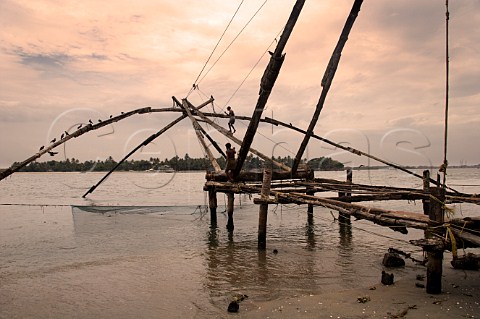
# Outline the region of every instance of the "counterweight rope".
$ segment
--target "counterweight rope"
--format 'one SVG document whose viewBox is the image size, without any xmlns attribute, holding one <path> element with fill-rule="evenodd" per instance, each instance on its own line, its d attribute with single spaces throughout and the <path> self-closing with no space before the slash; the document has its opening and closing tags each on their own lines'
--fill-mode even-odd
<svg viewBox="0 0 480 319">
<path fill-rule="evenodd" d="M 187 98 L 196 87 L 198 85 L 197 82 L 202 74 L 205 68 L 213 55 L 224 36 L 238 12 L 242 5 L 244 1 L 245 0 L 242 0 L 236 10 L 226 27 L 222 34 L 211 53 L 201 70 L 194 82 L 194 83 L 187 96 Z"/>
<path fill-rule="evenodd" d="M 445 44 L 446 52 L 446 81 L 445 86 L 446 84 L 445 103 L 445 113 L 444 136 L 444 154 L 443 163 L 441 167 L 441 171 L 443 171 L 443 188 L 446 189 L 446 179 L 448 162 L 447 159 L 447 153 L 448 119 L 449 95 L 449 17 L 448 0 L 445 1 L 446 8 L 446 39 L 445 37 L 446 45 Z"/>
<path fill-rule="evenodd" d="M 220 55 L 217 59 L 197 83 L 197 85 L 201 83 L 212 69 L 218 62 L 237 39 L 245 29 L 251 22 L 264 6 L 268 0 L 265 0 L 263 3 L 245 25 L 234 38 L 227 47 Z"/>
</svg>

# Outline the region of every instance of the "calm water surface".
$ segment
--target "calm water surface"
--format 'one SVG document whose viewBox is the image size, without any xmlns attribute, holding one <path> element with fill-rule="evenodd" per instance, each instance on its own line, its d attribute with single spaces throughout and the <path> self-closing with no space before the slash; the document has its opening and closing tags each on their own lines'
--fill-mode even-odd
<svg viewBox="0 0 480 319">
<path fill-rule="evenodd" d="M 0 318 L 217 318 L 226 317 L 226 307 L 234 294 L 247 294 L 252 300 L 267 300 L 372 285 L 377 283 L 382 269 L 381 260 L 388 247 L 395 247 L 414 254 L 419 259 L 422 255 L 418 248 L 408 244 L 408 240 L 422 237 L 422 231 L 411 230 L 407 236 L 363 221 L 354 221 L 351 226 L 338 224 L 331 215 L 337 212 L 315 207 L 313 224 L 307 224 L 306 207 L 294 205 L 270 206 L 268 220 L 267 251 L 257 251 L 258 208 L 247 195 L 235 196 L 235 233 L 226 232 L 225 197 L 219 193 L 218 228 L 211 228 L 203 190 L 204 173 L 114 173 L 113 175 L 86 199 L 80 198 L 104 173 L 18 173 L 0 182 Z M 404 173 L 392 170 L 354 171 L 354 182 L 369 184 L 420 187 L 421 181 Z M 479 184 L 480 169 L 456 169 L 450 171 L 449 180 L 458 190 L 473 193 L 480 192 Z M 375 206 L 421 212 L 421 202 L 391 202 Z M 463 204 L 454 206 L 456 215 L 480 215 L 476 206 Z M 317 176 L 344 180 L 345 172 L 317 172 Z M 397 278 L 416 265 L 407 261 L 407 269 L 395 271 Z"/>
</svg>

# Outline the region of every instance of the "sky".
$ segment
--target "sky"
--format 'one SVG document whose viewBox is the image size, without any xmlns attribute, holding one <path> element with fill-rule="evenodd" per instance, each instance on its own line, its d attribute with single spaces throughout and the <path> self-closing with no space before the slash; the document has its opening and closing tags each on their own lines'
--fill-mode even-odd
<svg viewBox="0 0 480 319">
<path fill-rule="evenodd" d="M 268 50 L 272 51 L 294 5 L 295 0 L 212 0 L 206 1 L 140 0 L 136 1 L 50 0 L 25 1 L 15 0 L 0 0 L 0 167 L 7 167 L 16 161 L 23 161 L 66 130 L 71 132 L 79 124 L 147 106 L 154 108 L 172 107 L 172 97 L 187 98 L 196 106 L 213 96 L 214 106 L 203 109 L 222 113 L 229 104 L 237 115 L 251 116 L 258 98 L 259 82 L 269 59 Z M 315 130 L 316 134 L 401 165 L 439 165 L 443 162 L 446 91 L 445 1 L 435 0 L 365 0 L 343 51 L 340 63 Z M 307 129 L 322 90 L 321 81 L 353 2 L 344 0 L 307 1 L 285 49 L 286 58 L 263 115 Z M 478 113 L 480 102 L 480 4 L 478 0 L 450 1 L 449 40 L 450 72 L 449 80 L 447 158 L 451 165 L 480 164 L 480 117 Z M 38 161 L 73 159 L 85 160 L 120 159 L 143 140 L 175 119 L 180 114 L 154 113 L 137 115 L 69 141 L 55 157 L 45 156 Z M 190 121 L 185 119 L 131 158 L 204 156 Z M 278 156 L 295 156 L 303 136 L 284 128 L 261 124 L 252 146 L 264 154 Z M 303 156 L 308 159 L 321 156 L 331 157 L 350 166 L 379 164 L 312 140 Z M 237 120 L 235 136 L 242 139 L 249 123 Z M 210 127 L 204 126 L 221 145 L 229 141 Z M 227 118 L 217 122 L 227 128 Z M 194 83 L 198 83 L 198 89 L 190 92 Z"/>
</svg>

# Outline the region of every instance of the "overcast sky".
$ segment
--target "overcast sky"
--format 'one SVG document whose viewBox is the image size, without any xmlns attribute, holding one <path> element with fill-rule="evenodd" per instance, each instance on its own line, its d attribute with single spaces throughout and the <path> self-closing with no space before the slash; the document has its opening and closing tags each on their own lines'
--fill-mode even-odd
<svg viewBox="0 0 480 319">
<path fill-rule="evenodd" d="M 0 168 L 24 160 L 65 130 L 74 130 L 76 125 L 145 106 L 157 108 L 173 106 L 171 97 L 185 98 L 239 5 L 241 0 L 174 0 L 103 1 L 85 0 L 40 0 L 34 1 L 0 0 Z M 443 159 L 445 92 L 445 0 L 365 0 L 342 55 L 339 67 L 315 130 L 316 134 L 400 164 L 439 165 Z M 259 82 L 269 58 L 266 50 L 274 50 L 275 39 L 285 24 L 295 0 L 245 0 L 200 77 L 199 88 L 188 96 L 197 105 L 212 95 L 215 99 L 215 111 L 220 112 L 230 104 L 237 114 L 251 116 L 258 97 Z M 306 3 L 285 50 L 286 59 L 264 114 L 306 130 L 321 92 L 321 80 L 353 2 L 344 0 L 311 0 Z M 480 97 L 480 0 L 458 0 L 450 2 L 450 80 L 448 158 L 451 164 L 480 164 L 480 117 L 478 111 Z M 39 160 L 73 158 L 86 159 L 104 159 L 111 154 L 117 161 L 144 139 L 176 118 L 178 114 L 155 113 L 135 116 L 98 131 L 94 131 L 67 143 L 54 158 L 47 155 Z M 203 155 L 187 118 L 141 151 L 137 158 L 158 157 L 162 159 L 185 154 L 195 157 Z M 269 155 L 295 156 L 302 136 L 287 130 L 262 124 L 252 146 Z M 351 165 L 367 164 L 366 160 L 340 152 L 317 141 L 312 141 L 304 157 L 330 156 Z M 248 124 L 237 120 L 237 137 L 242 138 Z M 225 137 L 212 133 L 222 145 L 227 141 Z M 227 119 L 218 122 L 226 127 Z"/>
</svg>

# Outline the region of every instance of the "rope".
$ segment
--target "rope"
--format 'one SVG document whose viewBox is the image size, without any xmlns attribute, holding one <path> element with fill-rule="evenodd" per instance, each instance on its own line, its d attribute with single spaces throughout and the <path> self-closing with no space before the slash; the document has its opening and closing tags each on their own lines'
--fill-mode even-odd
<svg viewBox="0 0 480 319">
<path fill-rule="evenodd" d="M 231 97 L 230 97 L 222 108 L 222 112 L 224 110 L 225 106 L 227 106 L 239 90 L 243 85 L 248 78 L 259 63 L 267 53 L 274 42 L 278 42 L 277 41 L 278 36 L 282 33 L 283 28 L 272 41 L 268 46 L 266 49 L 248 73 L 234 92 Z"/>
<path fill-rule="evenodd" d="M 234 38 L 227 47 L 221 54 L 213 64 L 207 71 L 203 76 L 197 83 L 197 85 L 201 83 L 203 80 L 217 63 L 223 56 L 226 52 L 236 40 L 244 30 L 250 23 L 253 19 L 263 7 L 266 3 L 269 0 L 265 0 L 263 3 L 250 19 L 245 25 Z"/>
<path fill-rule="evenodd" d="M 448 118 L 449 96 L 449 31 L 448 33 L 449 27 L 449 17 L 448 0 L 445 1 L 446 8 L 446 39 L 445 37 L 446 45 L 446 76 L 445 91 L 446 89 L 445 96 L 445 113 L 444 136 L 444 156 L 443 163 L 441 167 L 441 171 L 443 171 L 443 188 L 446 189 L 446 179 L 448 162 L 447 159 L 447 147 L 448 125 Z"/>
<path fill-rule="evenodd" d="M 194 83 L 187 96 L 188 97 L 195 88 L 199 86 L 197 82 L 214 53 L 225 34 L 239 10 L 242 5 L 244 1 L 245 0 L 242 0 L 236 10 L 226 27 L 211 53 L 201 70 L 194 82 Z"/>
</svg>

